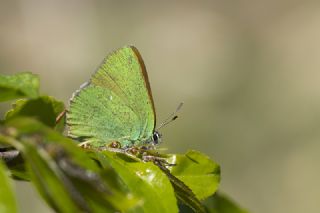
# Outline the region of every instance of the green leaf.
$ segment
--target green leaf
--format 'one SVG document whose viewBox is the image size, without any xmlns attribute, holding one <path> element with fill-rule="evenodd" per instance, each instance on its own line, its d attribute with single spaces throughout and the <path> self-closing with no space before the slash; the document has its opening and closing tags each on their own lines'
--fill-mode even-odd
<svg viewBox="0 0 320 213">
<path fill-rule="evenodd" d="M 20 73 L 13 75 L 1 75 L 0 73 L 0 102 L 19 98 L 27 97 L 31 98 L 35 98 L 38 96 L 39 84 L 39 80 L 38 76 L 28 72 L 24 72 L 26 73 Z"/>
<path fill-rule="evenodd" d="M 154 161 L 154 162 L 168 177 L 174 189 L 176 197 L 177 197 L 180 205 L 183 204 L 187 206 L 195 212 L 203 213 L 207 212 L 206 211 L 204 207 L 200 201 L 191 190 L 191 189 L 180 180 L 178 178 L 171 174 L 169 169 L 160 161 Z"/>
<path fill-rule="evenodd" d="M 0 161 L 0 181 L 1 185 L 0 190 L 0 212 L 17 212 L 16 200 L 15 199 L 12 187 L 12 183 L 8 176 L 8 172 L 6 170 L 5 166 L 1 160 Z"/>
<path fill-rule="evenodd" d="M 189 187 L 200 201 L 212 195 L 217 189 L 220 181 L 220 169 L 219 165 L 214 162 L 207 156 L 197 151 L 191 150 L 184 155 L 178 154 L 174 154 L 168 155 L 171 157 L 166 161 L 176 165 L 170 167 L 171 174 L 175 176 Z"/>
<path fill-rule="evenodd" d="M 0 141 L 8 143 L 21 151 L 29 169 L 32 182 L 36 185 L 38 190 L 42 196 L 53 209 L 58 212 L 77 212 L 81 211 L 88 212 L 106 212 L 125 211 L 135 206 L 138 200 L 132 196 L 128 196 L 128 192 L 114 184 L 119 178 L 110 167 L 102 170 L 88 155 L 71 140 L 63 136 L 33 119 L 23 118 L 9 119 L 6 123 L 7 128 L 15 129 L 16 133 L 12 135 L 8 134 L 0 137 Z"/>
<path fill-rule="evenodd" d="M 23 99 L 17 100 L 13 106 L 15 107 L 6 113 L 5 118 L 7 120 L 21 116 L 25 116 L 32 117 L 40 121 L 46 125 L 53 128 L 54 127 L 59 130 L 62 131 L 63 127 L 63 124 L 56 126 L 56 118 L 64 109 L 64 103 L 53 98 L 54 97 L 46 96 L 42 96 L 35 99 L 28 99 L 30 100 Z"/>
<path fill-rule="evenodd" d="M 203 202 L 207 209 L 209 213 L 248 213 L 248 211 L 241 208 L 236 204 L 224 195 L 219 194 L 221 193 L 216 193 L 215 195 L 211 196 Z"/>
<path fill-rule="evenodd" d="M 36 186 L 39 192 L 42 196 L 55 211 L 60 212 L 76 212 L 80 210 L 85 210 L 86 205 L 82 203 L 80 199 L 77 199 L 77 193 L 73 191 L 72 185 L 66 176 L 59 169 L 59 168 L 49 154 L 43 150 L 37 151 L 35 147 L 26 143 L 24 146 L 24 152 L 27 163 L 31 176 L 31 180 Z M 74 203 L 79 200 L 78 204 Z"/>
<path fill-rule="evenodd" d="M 136 196 L 142 199 L 142 207 L 134 209 L 129 212 L 157 212 L 162 213 L 171 212 L 178 212 L 177 202 L 174 193 L 173 189 L 167 177 L 157 166 L 150 162 L 145 162 L 137 161 L 131 158 L 124 154 L 106 151 L 99 153 L 92 153 L 92 157 L 98 160 L 101 164 L 106 166 L 111 165 L 117 172 L 130 191 Z"/>
</svg>

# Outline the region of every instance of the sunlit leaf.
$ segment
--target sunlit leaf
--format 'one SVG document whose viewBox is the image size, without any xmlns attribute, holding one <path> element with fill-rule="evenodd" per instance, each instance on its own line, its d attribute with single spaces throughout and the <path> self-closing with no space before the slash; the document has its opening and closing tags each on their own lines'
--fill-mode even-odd
<svg viewBox="0 0 320 213">
<path fill-rule="evenodd" d="M 5 101 L 24 97 L 35 98 L 38 96 L 39 84 L 39 77 L 31 73 L 26 72 L 24 73 L 20 73 L 13 75 L 1 75 L 0 73 L 0 101 Z"/>
<path fill-rule="evenodd" d="M 167 177 L 157 166 L 150 162 L 143 162 L 134 160 L 123 154 L 106 151 L 100 153 L 93 153 L 92 156 L 104 165 L 111 165 L 117 172 L 123 181 L 134 195 L 142 199 L 142 205 L 139 207 L 130 211 L 131 212 L 157 212 L 162 213 L 171 212 L 178 212 L 177 203 L 174 193 L 173 189 Z"/>
<path fill-rule="evenodd" d="M 207 156 L 197 151 L 192 150 L 183 155 L 181 154 L 172 154 L 168 160 L 169 163 L 175 164 L 175 166 L 170 167 L 171 174 L 173 175 L 183 182 L 191 189 L 198 199 L 202 200 L 213 194 L 217 190 L 220 180 L 220 169 L 219 165 L 214 162 Z"/>
<path fill-rule="evenodd" d="M 181 206 L 181 204 L 183 204 L 187 206 L 195 212 L 203 213 L 207 212 L 206 211 L 204 207 L 200 201 L 188 186 L 176 177 L 172 175 L 169 169 L 159 161 L 154 161 L 155 164 L 166 174 L 170 181 L 174 189 L 175 193 L 176 196 Z"/>
</svg>

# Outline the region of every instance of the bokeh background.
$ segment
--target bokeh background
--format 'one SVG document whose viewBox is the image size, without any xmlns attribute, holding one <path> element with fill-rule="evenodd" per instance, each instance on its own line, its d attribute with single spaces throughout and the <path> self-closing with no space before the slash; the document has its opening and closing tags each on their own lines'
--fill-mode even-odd
<svg viewBox="0 0 320 213">
<path fill-rule="evenodd" d="M 290 0 L 186 1 L 127 1 L 31 0 L 16 0 L 0 2 L 0 73 L 11 74 L 30 70 L 41 77 L 41 91 L 67 102 L 73 91 L 89 78 L 107 53 L 126 44 L 133 44 L 140 50 L 148 70 L 159 121 L 165 119 L 182 100 L 185 104 L 178 120 L 163 129 L 164 141 L 162 146 L 168 148 L 169 152 L 184 152 L 190 149 L 196 149 L 206 153 L 218 162 L 222 168 L 221 191 L 227 193 L 242 206 L 253 212 L 265 213 L 288 212 L 294 213 L 307 212 L 319 212 L 320 198 L 319 176 L 320 146 L 320 2 L 309 0 Z M 19 198 L 20 212 L 51 212 L 28 184 L 17 183 L 16 188 Z M 2 113 L 8 105 L 1 108 Z"/>
</svg>

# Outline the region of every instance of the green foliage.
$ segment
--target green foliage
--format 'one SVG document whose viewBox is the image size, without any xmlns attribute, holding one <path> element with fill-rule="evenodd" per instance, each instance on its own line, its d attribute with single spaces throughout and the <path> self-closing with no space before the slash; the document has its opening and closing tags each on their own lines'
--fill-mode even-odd
<svg viewBox="0 0 320 213">
<path fill-rule="evenodd" d="M 9 178 L 8 174 L 9 174 L 5 166 L 1 160 L 0 161 L 0 181 L 1 185 L 0 190 L 0 212 L 17 212 L 16 202 L 14 194 L 12 190 L 12 182 Z"/>
<path fill-rule="evenodd" d="M 4 101 L 25 97 L 31 98 L 35 98 L 38 96 L 39 84 L 39 78 L 35 75 L 27 72 L 25 73 L 21 73 L 14 75 L 10 76 L 0 75 L 0 101 Z"/>
<path fill-rule="evenodd" d="M 183 155 L 179 154 L 172 154 L 168 160 L 168 162 L 177 165 L 170 167 L 171 174 L 173 175 L 186 184 L 193 192 L 199 200 L 202 200 L 213 194 L 217 190 L 220 179 L 220 169 L 219 165 L 214 162 L 207 156 L 195 150 L 192 150 L 187 152 L 187 153 Z"/>
<path fill-rule="evenodd" d="M 220 167 L 207 156 L 197 151 L 192 150 L 184 154 L 161 154 L 156 150 L 151 151 L 137 148 L 137 153 L 119 149 L 98 150 L 80 147 L 77 142 L 63 135 L 64 122 L 56 123 L 56 119 L 64 109 L 63 103 L 48 96 L 38 96 L 38 78 L 28 72 L 11 76 L 0 76 L 0 101 L 13 100 L 17 98 L 26 97 L 15 102 L 13 109 L 7 112 L 4 120 L 0 125 L 0 155 L 6 166 L 0 160 L 0 180 L 2 184 L 0 188 L 0 212 L 17 212 L 16 205 L 9 176 L 33 182 L 39 193 L 52 209 L 58 212 L 176 212 L 215 212 L 246 213 L 229 200 L 216 192 L 220 181 Z M 18 150 L 20 154 L 14 157 L 8 154 L 14 150 Z"/>
<path fill-rule="evenodd" d="M 248 211 L 241 208 L 228 198 L 220 193 L 216 193 L 208 198 L 204 201 L 204 205 L 205 205 L 209 213 L 248 213 Z"/>
<path fill-rule="evenodd" d="M 110 166 L 110 165 L 114 168 L 128 188 L 134 195 L 142 199 L 144 205 L 142 205 L 135 210 L 135 212 L 157 212 L 161 213 L 172 212 L 178 212 L 177 202 L 174 195 L 174 192 L 170 183 L 170 182 L 164 173 L 156 166 L 151 162 L 143 162 L 132 159 L 125 155 L 125 154 L 109 152 L 110 151 L 105 151 L 100 153 L 95 153 L 95 158 L 101 162 L 105 166 Z"/>
<path fill-rule="evenodd" d="M 64 109 L 64 103 L 60 101 L 55 100 L 53 97 L 47 96 L 42 96 L 35 99 L 30 99 L 28 100 L 24 99 L 20 99 L 16 101 L 13 105 L 13 109 L 12 109 L 6 113 L 5 118 L 7 120 L 18 117 L 23 116 L 33 117 L 34 118 L 40 121 L 46 125 L 50 127 L 55 128 L 59 130 L 63 130 L 63 123 L 60 124 L 56 126 L 56 118 Z"/>
<path fill-rule="evenodd" d="M 28 168 L 30 172 L 31 180 L 36 186 L 39 192 L 44 198 L 56 211 L 61 212 L 71 211 L 71 212 L 99 210 L 106 208 L 112 212 L 118 210 L 124 211 L 133 206 L 136 202 L 132 196 L 128 197 L 126 192 L 114 187 L 113 183 L 117 181 L 111 179 L 104 174 L 106 172 L 114 173 L 110 167 L 101 170 L 96 163 L 71 140 L 61 135 L 57 132 L 30 118 L 18 118 L 9 120 L 1 131 L 5 134 L 0 137 L 0 141 L 12 145 L 22 152 Z M 11 133 L 6 130 L 10 129 Z M 111 175 L 116 178 L 115 174 Z"/>
<path fill-rule="evenodd" d="M 227 196 L 223 195 L 219 192 L 212 195 L 206 199 L 202 202 L 204 207 L 205 207 L 207 213 L 249 213 L 248 211 L 240 207 L 234 202 L 230 200 Z M 180 212 L 189 213 L 191 213 L 195 211 L 192 211 L 188 206 L 184 205 L 180 205 L 179 208 Z"/>
</svg>

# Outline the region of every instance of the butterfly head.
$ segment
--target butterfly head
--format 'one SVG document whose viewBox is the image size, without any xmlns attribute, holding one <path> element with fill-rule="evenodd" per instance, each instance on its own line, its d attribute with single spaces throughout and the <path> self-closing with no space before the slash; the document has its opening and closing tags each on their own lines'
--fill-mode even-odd
<svg viewBox="0 0 320 213">
<path fill-rule="evenodd" d="M 161 138 L 162 136 L 158 131 L 154 131 L 153 135 L 152 136 L 152 143 L 155 145 L 157 145 L 161 143 Z"/>
</svg>

